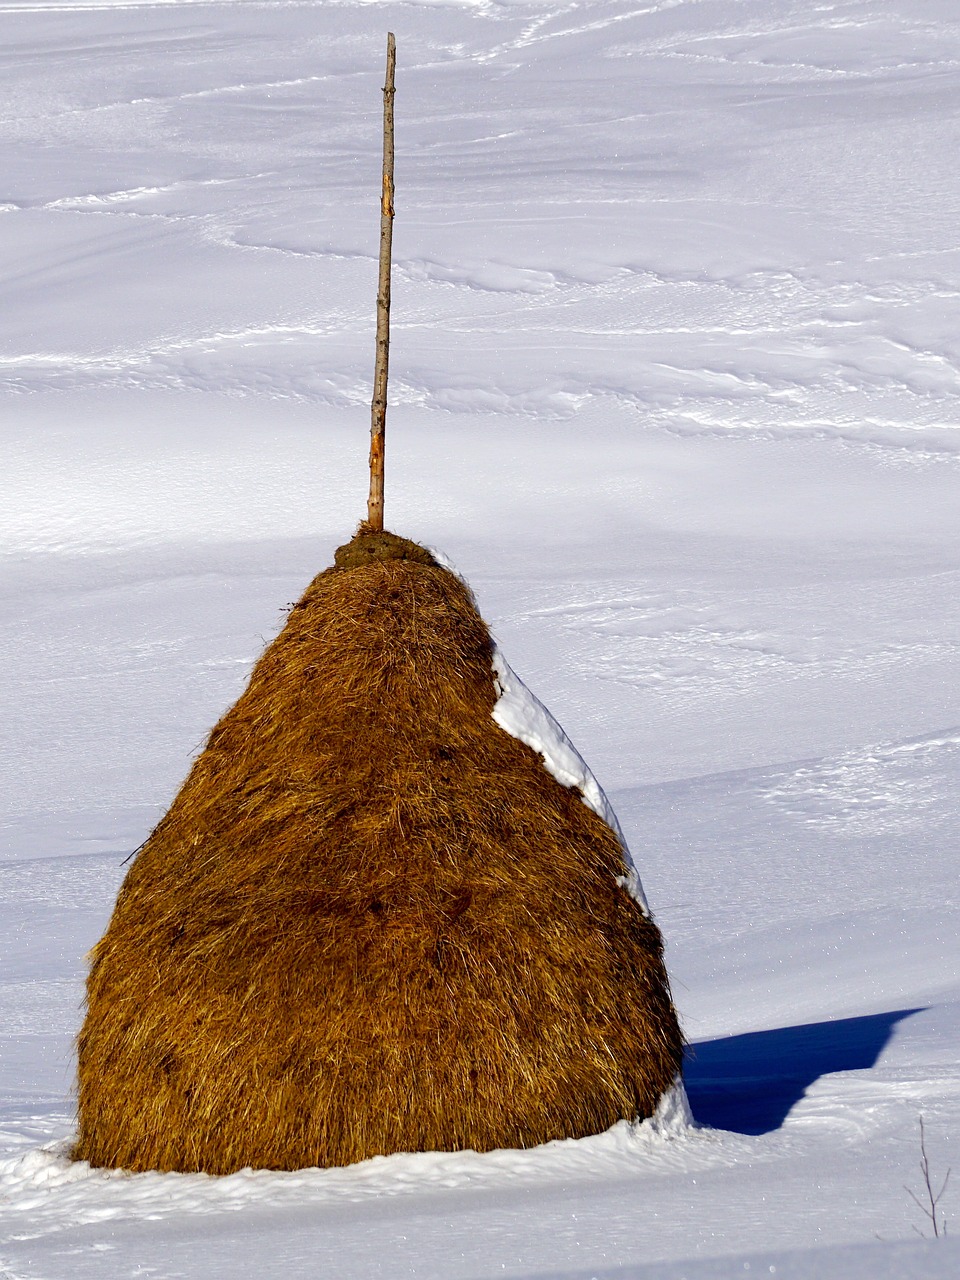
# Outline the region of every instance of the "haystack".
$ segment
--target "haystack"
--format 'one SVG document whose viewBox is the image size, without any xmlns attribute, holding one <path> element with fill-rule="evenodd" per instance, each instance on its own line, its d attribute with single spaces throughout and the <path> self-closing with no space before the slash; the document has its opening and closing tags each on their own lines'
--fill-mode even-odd
<svg viewBox="0 0 960 1280">
<path fill-rule="evenodd" d="M 169 811 L 135 859 L 93 961 L 79 1049 L 79 1136 L 73 1154 L 98 1166 L 226 1174 L 247 1166 L 278 1169 L 340 1165 L 391 1152 L 521 1147 L 603 1131 L 620 1118 L 648 1117 L 680 1071 L 681 1043 L 656 927 L 624 887 L 624 856 L 616 835 L 574 790 L 551 778 L 538 754 L 496 725 L 491 639 L 466 586 L 420 547 L 388 534 L 360 533 L 310 585 L 256 665 L 245 693 L 216 726 Z"/>
</svg>

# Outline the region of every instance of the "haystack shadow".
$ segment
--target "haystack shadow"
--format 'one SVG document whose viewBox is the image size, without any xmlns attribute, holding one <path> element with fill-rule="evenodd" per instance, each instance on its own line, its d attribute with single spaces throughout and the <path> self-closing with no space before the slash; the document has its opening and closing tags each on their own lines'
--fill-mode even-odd
<svg viewBox="0 0 960 1280">
<path fill-rule="evenodd" d="M 700 1042 L 689 1046 L 683 1074 L 695 1119 L 703 1124 L 752 1136 L 778 1130 L 795 1104 L 822 1074 L 873 1068 L 898 1023 L 923 1009 L 909 1008 L 879 1014 L 791 1026 Z"/>
</svg>

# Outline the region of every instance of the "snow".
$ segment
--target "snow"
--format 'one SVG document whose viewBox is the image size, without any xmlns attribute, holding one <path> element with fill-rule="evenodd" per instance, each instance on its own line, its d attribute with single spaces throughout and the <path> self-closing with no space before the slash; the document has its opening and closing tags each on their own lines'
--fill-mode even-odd
<svg viewBox="0 0 960 1280">
<path fill-rule="evenodd" d="M 935 1177 L 960 1167 L 960 934 L 956 911 L 960 833 L 960 308 L 956 147 L 960 100 L 960 16 L 949 0 L 491 0 L 427 2 L 2 0 L 0 4 L 0 415 L 4 460 L 0 529 L 0 658 L 6 750 L 0 777 L 0 1277 L 108 1276 L 607 1277 L 940 1277 L 960 1271 L 956 1239 L 937 1239 L 904 1188 L 920 1192 L 919 1115 Z M 399 1155 L 353 1168 L 207 1178 L 94 1172 L 65 1159 L 86 953 L 103 931 L 129 855 L 164 811 L 200 744 L 294 601 L 363 515 L 378 234 L 380 90 L 386 30 L 397 32 L 397 208 L 387 485 L 387 525 L 452 554 L 515 672 L 567 730 L 615 809 L 651 900 L 691 1050 L 685 1082 L 698 1127 L 657 1123 L 524 1152 Z M 956 1224 L 955 1172 L 940 1208 Z"/>
<path fill-rule="evenodd" d="M 616 881 L 625 888 L 649 917 L 650 911 L 640 879 L 615 812 L 599 783 L 561 726 L 548 710 L 515 673 L 494 639 L 492 658 L 493 679 L 497 697 L 492 714 L 494 720 L 503 730 L 529 747 L 539 755 L 545 770 L 563 786 L 576 788 L 587 806 L 601 818 L 617 837 L 626 866 L 626 873 Z M 430 553 L 439 564 L 465 582 L 450 557 L 439 548 L 430 547 Z"/>
<path fill-rule="evenodd" d="M 498 697 L 493 712 L 494 721 L 508 733 L 530 747 L 541 756 L 544 767 L 562 786 L 578 788 L 584 801 L 611 829 L 618 838 L 627 868 L 626 874 L 617 881 L 627 889 L 646 915 L 650 913 L 639 876 L 614 811 L 598 782 L 560 725 L 513 671 L 495 643 L 492 662 Z"/>
</svg>

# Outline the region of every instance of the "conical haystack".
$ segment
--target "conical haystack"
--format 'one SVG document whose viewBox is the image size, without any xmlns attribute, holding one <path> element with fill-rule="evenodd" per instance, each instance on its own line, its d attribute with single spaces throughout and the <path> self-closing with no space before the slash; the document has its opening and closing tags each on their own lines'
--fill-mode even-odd
<svg viewBox="0 0 960 1280">
<path fill-rule="evenodd" d="M 257 664 L 245 693 L 217 725 L 167 814 L 136 858 L 93 960 L 79 1054 L 79 1135 L 74 1155 L 100 1166 L 228 1173 L 246 1166 L 284 1169 L 342 1164 L 401 1150 L 519 1147 L 602 1131 L 620 1118 L 648 1117 L 680 1071 L 681 1043 L 655 926 L 623 887 L 624 857 L 617 837 L 576 792 L 551 778 L 538 755 L 495 724 L 491 639 L 466 586 L 420 547 L 385 534 L 365 534 L 337 553 L 337 565 L 317 576 Z"/>
</svg>

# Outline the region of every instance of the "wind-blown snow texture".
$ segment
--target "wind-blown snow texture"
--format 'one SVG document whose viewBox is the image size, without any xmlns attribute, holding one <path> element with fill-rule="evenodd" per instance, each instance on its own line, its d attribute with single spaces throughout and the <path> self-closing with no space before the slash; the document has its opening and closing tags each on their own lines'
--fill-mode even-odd
<svg viewBox="0 0 960 1280">
<path fill-rule="evenodd" d="M 960 834 L 960 176 L 960 15 L 953 0 L 622 0 L 406 3 L 0 0 L 0 370 L 4 468 L 0 523 L 0 646 L 6 739 L 0 794 L 0 1277 L 92 1276 L 609 1277 L 955 1277 L 960 1246 L 937 1239 L 904 1187 L 920 1192 L 918 1115 L 935 1175 L 960 1169 L 960 946 L 956 904 Z M 528 1152 L 399 1156 L 344 1170 L 204 1177 L 100 1174 L 65 1160 L 85 954 L 104 928 L 128 856 L 166 808 L 195 751 L 293 600 L 363 514 L 378 222 L 380 88 L 386 29 L 398 35 L 397 211 L 387 508 L 391 528 L 450 551 L 513 667 L 564 726 L 615 806 L 660 926 L 692 1054 L 686 1079 L 699 1130 L 666 1121 Z M 960 1187 L 950 1183 L 941 1210 L 955 1224 Z"/>
</svg>

